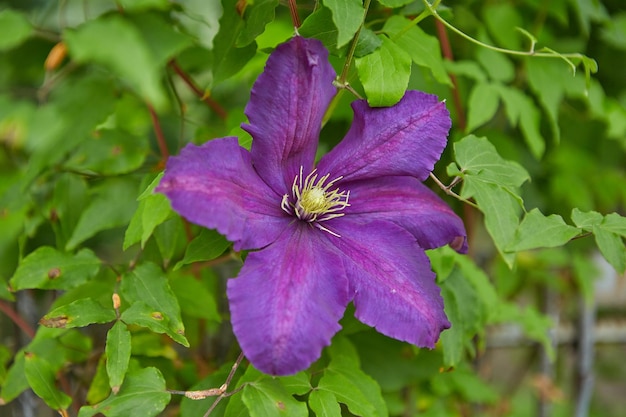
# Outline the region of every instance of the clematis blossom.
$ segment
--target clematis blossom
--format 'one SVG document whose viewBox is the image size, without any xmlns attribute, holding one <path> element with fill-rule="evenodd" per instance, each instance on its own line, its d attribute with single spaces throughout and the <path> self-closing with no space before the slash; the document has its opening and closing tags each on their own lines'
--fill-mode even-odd
<svg viewBox="0 0 626 417">
<path fill-rule="evenodd" d="M 199 146 L 188 144 L 178 156 L 170 158 L 158 190 L 170 199 L 173 209 L 193 223 L 217 230 L 234 243 L 234 250 L 251 250 L 237 277 L 228 280 L 227 290 L 233 330 L 245 355 L 256 368 L 271 375 L 287 375 L 301 371 L 317 360 L 336 332 L 347 305 L 352 301 L 357 319 L 388 336 L 422 347 L 433 348 L 441 332 L 450 326 L 445 314 L 442 299 L 425 250 L 449 244 L 460 252 L 466 251 L 466 233 L 461 219 L 433 192 L 423 184 L 445 147 L 451 123 L 445 104 L 432 95 L 409 90 L 398 104 L 387 108 L 370 108 L 364 100 L 353 102 L 354 120 L 344 139 L 315 165 L 315 156 L 323 116 L 337 89 L 332 85 L 336 75 L 328 60 L 328 53 L 319 41 L 296 36 L 275 49 L 254 86 L 245 112 L 250 123 L 243 126 L 253 138 L 250 152 L 238 145 L 237 137 L 218 138 Z"/>
</svg>

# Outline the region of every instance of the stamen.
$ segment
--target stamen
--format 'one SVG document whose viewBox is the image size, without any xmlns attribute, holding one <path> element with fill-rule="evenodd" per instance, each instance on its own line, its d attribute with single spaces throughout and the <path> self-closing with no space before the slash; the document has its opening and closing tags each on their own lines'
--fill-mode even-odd
<svg viewBox="0 0 626 417">
<path fill-rule="evenodd" d="M 344 177 L 340 176 L 329 181 L 330 173 L 320 177 L 316 168 L 305 177 L 303 174 L 303 167 L 301 166 L 298 174 L 294 179 L 292 185 L 291 200 L 288 194 L 283 195 L 281 203 L 281 209 L 290 215 L 294 215 L 301 220 L 310 223 L 315 223 L 316 227 L 337 237 L 341 236 L 318 223 L 321 222 L 341 217 L 346 213 L 341 213 L 345 208 L 350 206 L 349 199 L 350 191 L 340 191 L 340 188 L 333 186 Z"/>
</svg>

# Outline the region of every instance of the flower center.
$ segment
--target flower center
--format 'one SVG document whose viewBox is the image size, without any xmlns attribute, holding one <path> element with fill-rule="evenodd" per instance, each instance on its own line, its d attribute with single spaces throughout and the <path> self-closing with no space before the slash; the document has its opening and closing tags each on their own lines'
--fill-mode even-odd
<svg viewBox="0 0 626 417">
<path fill-rule="evenodd" d="M 333 189 L 334 184 L 342 178 L 341 176 L 329 181 L 330 173 L 318 178 L 317 170 L 315 169 L 306 177 L 303 176 L 303 167 L 300 167 L 300 172 L 294 179 L 291 192 L 291 197 L 288 193 L 284 195 L 281 204 L 281 208 L 290 215 L 294 215 L 299 219 L 306 222 L 313 223 L 319 228 L 336 236 L 340 236 L 339 235 L 318 224 L 324 221 L 343 216 L 342 210 L 349 206 L 349 191 L 340 191 L 338 187 Z"/>
</svg>

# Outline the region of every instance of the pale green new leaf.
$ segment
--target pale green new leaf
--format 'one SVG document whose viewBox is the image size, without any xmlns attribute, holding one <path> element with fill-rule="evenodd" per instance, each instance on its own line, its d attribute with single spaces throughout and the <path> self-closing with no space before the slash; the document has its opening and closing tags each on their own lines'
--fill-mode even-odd
<svg viewBox="0 0 626 417">
<path fill-rule="evenodd" d="M 580 233 L 580 229 L 566 224 L 560 215 L 555 215 L 545 216 L 536 208 L 526 214 L 515 233 L 515 237 L 506 250 L 511 252 L 515 252 L 539 248 L 545 248 L 561 246 L 565 244 Z"/>
<path fill-rule="evenodd" d="M 106 354 L 106 370 L 109 381 L 109 385 L 114 393 L 118 392 L 124 380 L 129 364 L 131 353 L 131 336 L 126 324 L 121 321 L 117 321 L 107 333 L 105 352 Z"/>
<path fill-rule="evenodd" d="M 386 37 L 382 36 L 382 43 L 380 47 L 370 54 L 360 58 L 355 59 L 356 66 L 358 74 L 366 94 L 369 106 L 378 107 L 391 106 L 397 103 L 404 95 L 407 88 L 411 69 L 411 57 L 393 42 Z"/>
</svg>

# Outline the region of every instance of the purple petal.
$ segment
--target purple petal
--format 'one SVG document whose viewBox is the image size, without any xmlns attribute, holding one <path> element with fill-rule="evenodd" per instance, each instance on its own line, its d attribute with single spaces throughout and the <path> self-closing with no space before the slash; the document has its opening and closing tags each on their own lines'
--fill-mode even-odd
<svg viewBox="0 0 626 417">
<path fill-rule="evenodd" d="M 243 126 L 253 137 L 251 152 L 254 165 L 260 176 L 278 193 L 283 193 L 289 188 L 302 165 L 308 173 L 313 165 L 323 116 L 336 90 L 332 83 L 336 75 L 328 60 L 328 52 L 318 40 L 296 36 L 286 43 L 279 45 L 269 57 L 264 71 L 258 78 L 253 87 L 250 100 L 245 110 L 250 123 Z"/>
<path fill-rule="evenodd" d="M 436 96 L 416 91 L 408 91 L 398 104 L 387 108 L 370 108 L 365 100 L 353 101 L 354 118 L 351 127 L 346 136 L 334 149 L 322 158 L 318 165 L 318 171 L 324 174 L 329 173 L 333 176 L 343 175 L 345 180 L 352 180 L 399 175 L 408 175 L 423 180 L 429 175 L 446 145 L 448 132 L 451 126 L 451 121 L 444 102 L 440 102 Z"/>
<path fill-rule="evenodd" d="M 447 204 L 432 191 L 414 177 L 385 177 L 350 183 L 340 183 L 341 187 L 350 190 L 350 206 L 343 211 L 348 216 L 357 216 L 370 220 L 379 219 L 392 221 L 412 233 L 421 247 L 425 249 L 431 249 L 450 244 L 452 248 L 462 253 L 467 253 L 467 235 L 462 221 Z"/>
<path fill-rule="evenodd" d="M 216 229 L 230 240 L 235 242 L 235 250 L 260 248 L 274 241 L 287 226 L 291 219 L 280 208 L 282 196 L 275 193 L 261 179 L 252 166 L 250 155 L 248 151 L 239 146 L 235 137 L 211 140 L 201 146 L 190 144 L 183 148 L 179 156 L 171 157 L 168 161 L 165 173 L 156 191 L 163 193 L 170 199 L 173 209 L 192 222 L 208 228 Z"/>
<path fill-rule="evenodd" d="M 433 348 L 441 332 L 450 326 L 445 314 L 440 290 L 435 283 L 435 275 L 430 268 L 430 263 L 422 248 L 417 245 L 413 236 L 393 223 L 378 220 L 368 223 L 361 223 L 349 220 L 347 216 L 342 218 L 328 221 L 334 231 L 338 232 L 342 237 L 330 240 L 344 255 L 347 260 L 346 269 L 354 297 L 355 315 L 362 322 L 376 328 L 379 332 L 396 339 L 405 341 L 421 347 Z"/>
<path fill-rule="evenodd" d="M 349 301 L 347 281 L 340 256 L 332 246 L 328 245 L 326 236 L 320 231 L 302 223 L 297 223 L 270 246 L 258 252 L 250 253 L 245 261 L 238 278 L 229 280 L 227 289 L 234 332 L 245 355 L 256 368 L 268 374 L 277 375 L 293 374 L 306 368 L 320 357 L 323 347 L 328 345 L 332 337 L 340 328 L 339 322 Z"/>
</svg>

